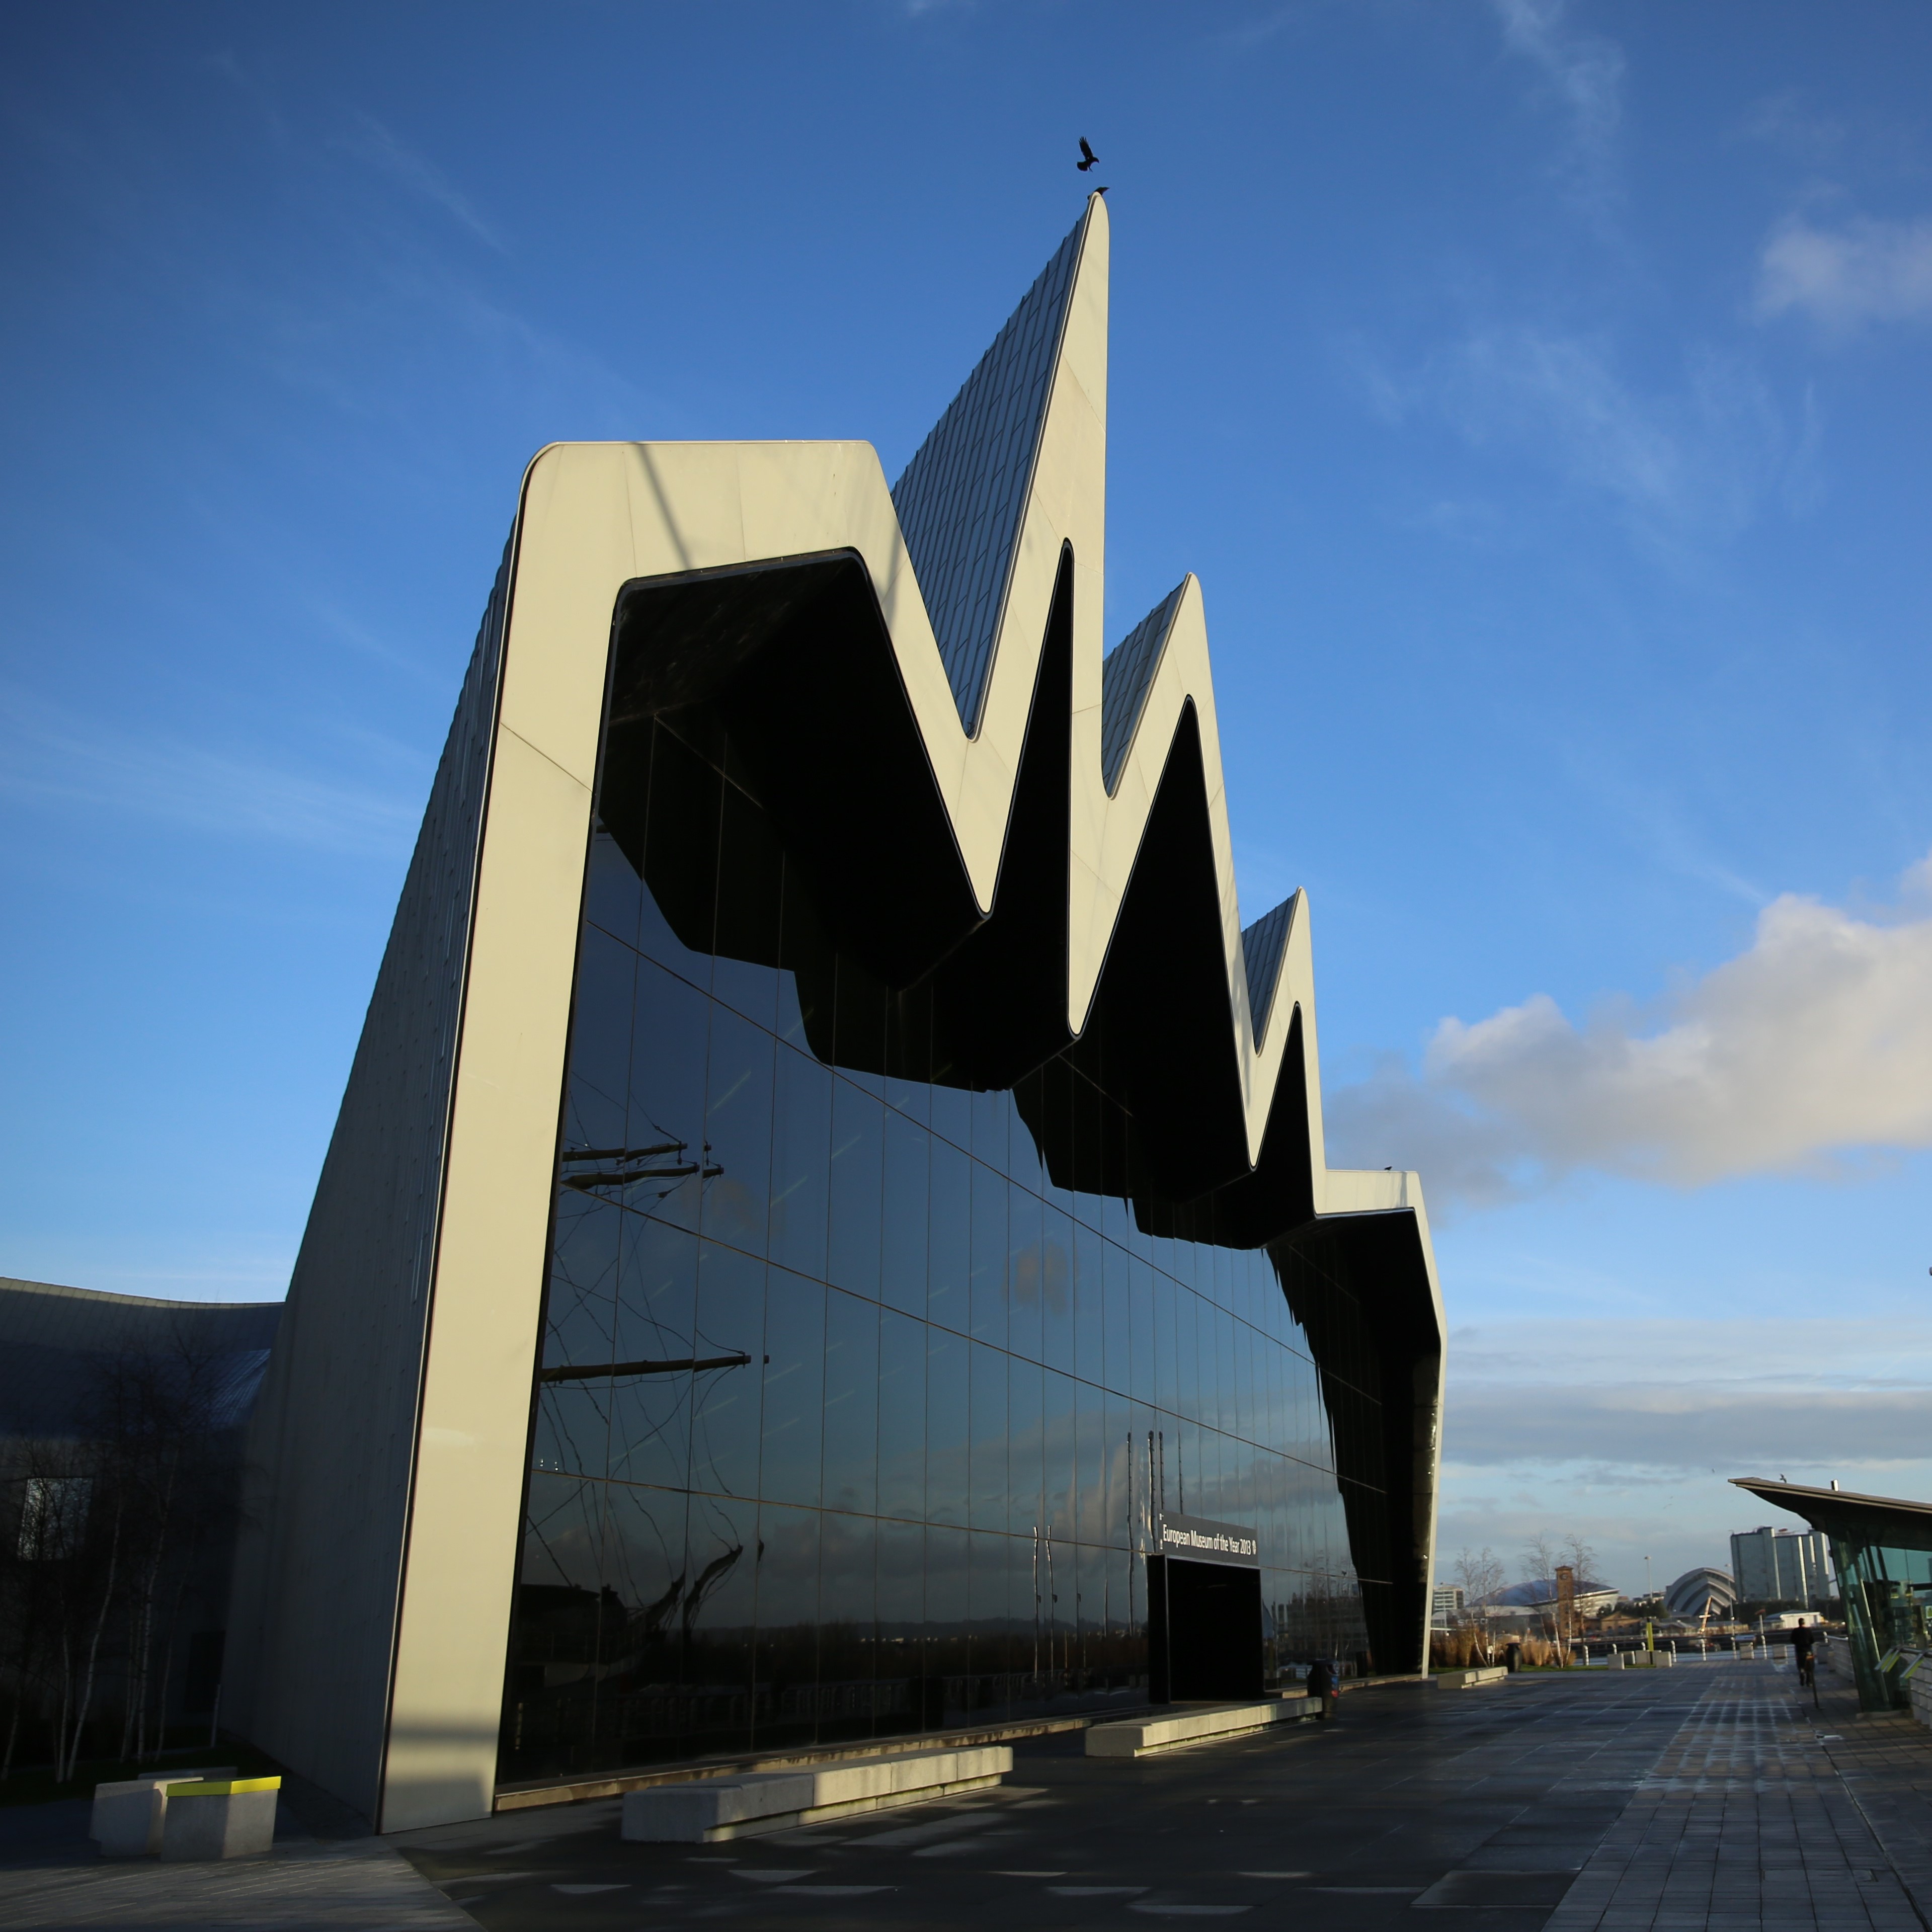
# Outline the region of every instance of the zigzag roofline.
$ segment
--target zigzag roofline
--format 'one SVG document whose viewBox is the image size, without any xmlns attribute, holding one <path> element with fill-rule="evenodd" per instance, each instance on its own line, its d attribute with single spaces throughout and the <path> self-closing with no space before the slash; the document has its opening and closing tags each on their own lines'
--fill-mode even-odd
<svg viewBox="0 0 1932 1932">
<path fill-rule="evenodd" d="M 1324 1150 L 1308 904 L 1300 892 L 1241 930 L 1202 596 L 1191 574 L 1110 656 L 1102 652 L 1108 230 L 1105 203 L 1096 195 L 1055 261 L 1071 256 L 1040 418 L 1006 555 L 992 562 L 1000 588 L 974 730 L 968 732 L 904 531 L 873 448 L 862 442 L 566 444 L 541 452 L 526 476 L 506 648 L 506 681 L 534 658 L 554 658 L 568 630 L 590 679 L 593 638 L 601 644 L 622 598 L 681 578 L 850 554 L 862 565 L 970 905 L 982 921 L 994 915 L 1063 560 L 1070 568 L 1071 685 L 1064 1027 L 1070 1039 L 1085 1029 L 1160 788 L 1187 719 L 1196 728 L 1234 1085 L 1249 1167 L 1258 1167 L 1292 1035 L 1308 1160 L 1306 1195 L 1317 1214 L 1421 1209 L 1415 1175 L 1328 1170 Z M 590 779 L 596 769 L 595 718 L 587 688 L 566 723 L 556 696 L 542 707 L 556 726 L 545 750 L 562 767 Z M 707 650 L 721 674 L 729 652 L 693 634 L 679 655 L 686 692 Z M 856 742 L 824 748 L 825 760 L 868 755 Z M 989 567 L 983 556 L 974 564 L 983 590 Z"/>
</svg>

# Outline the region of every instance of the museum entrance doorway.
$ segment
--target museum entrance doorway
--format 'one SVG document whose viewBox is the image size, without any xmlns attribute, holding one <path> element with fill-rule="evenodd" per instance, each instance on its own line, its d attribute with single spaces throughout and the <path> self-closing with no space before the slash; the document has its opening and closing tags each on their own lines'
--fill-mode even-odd
<svg viewBox="0 0 1932 1932">
<path fill-rule="evenodd" d="M 1148 1562 L 1150 1696 L 1154 1703 L 1231 1700 L 1261 1696 L 1264 1688 L 1263 1610 L 1256 1539 L 1252 1532 L 1235 1526 L 1163 1514 L 1156 1520 L 1162 1551 Z"/>
</svg>

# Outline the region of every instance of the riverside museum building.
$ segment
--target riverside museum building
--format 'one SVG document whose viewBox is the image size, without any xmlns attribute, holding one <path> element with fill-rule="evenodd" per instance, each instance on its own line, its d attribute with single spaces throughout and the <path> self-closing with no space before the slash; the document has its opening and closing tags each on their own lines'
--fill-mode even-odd
<svg viewBox="0 0 1932 1932">
<path fill-rule="evenodd" d="M 407 875 L 252 1424 L 223 1722 L 390 1830 L 454 1820 L 698 1760 L 740 1762 L 1264 1689 L 1318 1655 L 1361 1672 L 1415 1672 L 1425 1661 L 1443 1354 L 1441 1306 L 1417 1178 L 1330 1170 L 1324 1157 L 1308 907 L 1300 893 L 1244 928 L 1238 915 L 1201 587 L 1188 576 L 1109 652 L 1102 632 L 1109 232 L 1094 197 L 896 484 L 864 442 L 559 444 L 532 462 Z"/>
</svg>

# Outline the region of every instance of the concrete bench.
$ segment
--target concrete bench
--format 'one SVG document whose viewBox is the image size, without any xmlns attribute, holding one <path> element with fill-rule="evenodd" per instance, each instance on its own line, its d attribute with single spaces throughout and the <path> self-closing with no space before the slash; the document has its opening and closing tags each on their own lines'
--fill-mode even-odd
<svg viewBox="0 0 1932 1932">
<path fill-rule="evenodd" d="M 1614 1653 L 1613 1662 L 1618 1667 L 1633 1668 L 1674 1667 L 1674 1654 L 1668 1651 L 1634 1651 Z"/>
<path fill-rule="evenodd" d="M 160 1854 L 163 1861 L 190 1862 L 265 1855 L 272 1846 L 280 1778 L 276 1776 L 243 1780 L 231 1779 L 172 1785 L 168 1788 Z"/>
<path fill-rule="evenodd" d="M 1232 1738 L 1314 1714 L 1316 1701 L 1305 1694 L 1294 1694 L 1245 1703 L 1210 1706 L 1180 1706 L 1160 1714 L 1092 1726 L 1085 1733 L 1085 1755 L 1104 1758 L 1137 1758 L 1175 1748 Z"/>
<path fill-rule="evenodd" d="M 98 1844 L 103 1857 L 126 1858 L 156 1856 L 160 1852 L 169 1785 L 234 1777 L 235 1768 L 202 1767 L 145 1774 L 136 1779 L 99 1784 L 95 1786 L 88 1834 Z"/>
<path fill-rule="evenodd" d="M 894 1754 L 801 1769 L 645 1787 L 624 1794 L 621 1837 L 633 1842 L 710 1843 L 788 1828 L 825 1819 L 882 1810 L 995 1785 L 1013 1766 L 1010 1747 L 997 1745 L 946 1750 Z"/>
<path fill-rule="evenodd" d="M 1432 1680 L 1437 1688 L 1468 1688 L 1502 1682 L 1510 1674 L 1504 1666 L 1491 1666 L 1443 1670 L 1433 1673 Z"/>
</svg>

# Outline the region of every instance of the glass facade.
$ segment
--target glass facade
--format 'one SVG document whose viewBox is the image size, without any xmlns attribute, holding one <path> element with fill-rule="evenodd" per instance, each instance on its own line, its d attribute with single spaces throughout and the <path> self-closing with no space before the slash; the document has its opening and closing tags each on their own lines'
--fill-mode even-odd
<svg viewBox="0 0 1932 1932">
<path fill-rule="evenodd" d="M 1261 1541 L 1268 1669 L 1319 1653 L 1371 1663 L 1394 1560 L 1382 1464 L 1412 1421 L 1383 1414 L 1384 1366 L 1338 1243 L 1318 1227 L 1258 1249 L 1218 1244 L 1214 1202 L 1166 1203 L 1135 1173 L 1132 1122 L 1108 1091 L 1105 1042 L 1090 1037 L 1000 1090 L 985 1090 L 952 1054 L 932 986 L 890 988 L 842 946 L 823 908 L 832 898 L 760 809 L 714 716 L 695 706 L 610 730 L 590 854 L 499 1775 L 512 1782 L 698 1756 L 968 1726 L 1146 1696 L 1146 1551 L 1152 1511 L 1162 1508 L 1253 1527 Z"/>
<path fill-rule="evenodd" d="M 1909 1700 L 1901 1672 L 1922 1652 L 1932 1649 L 1932 1552 L 1923 1548 L 1848 1540 L 1834 1537 L 1833 1554 L 1862 1708 L 1907 1708 Z"/>
</svg>

